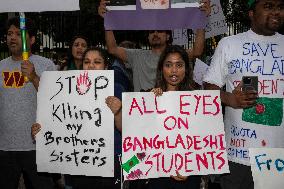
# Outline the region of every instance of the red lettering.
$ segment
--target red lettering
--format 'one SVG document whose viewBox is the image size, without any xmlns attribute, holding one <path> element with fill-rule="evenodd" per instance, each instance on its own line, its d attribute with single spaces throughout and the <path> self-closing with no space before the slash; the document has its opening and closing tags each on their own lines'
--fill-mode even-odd
<svg viewBox="0 0 284 189">
<path fill-rule="evenodd" d="M 264 89 L 269 88 L 269 84 L 268 86 L 267 81 L 270 82 L 272 81 L 270 80 L 263 80 L 262 85 L 263 94 L 267 95 L 271 94 L 270 90 L 267 91 Z"/>
<path fill-rule="evenodd" d="M 203 155 L 203 160 L 202 157 L 198 154 L 196 154 L 196 159 L 199 172 L 201 170 L 200 165 L 200 161 L 206 168 L 207 170 L 208 168 L 208 163 L 207 158 L 204 152 Z"/>
<path fill-rule="evenodd" d="M 188 128 L 188 120 L 189 119 L 185 118 L 185 123 L 184 120 L 182 118 L 178 117 L 178 128 L 181 129 L 181 123 L 187 130 Z"/>
<path fill-rule="evenodd" d="M 166 110 L 160 110 L 158 109 L 157 96 L 155 96 L 155 104 L 157 113 L 160 114 L 166 113 Z"/>
<path fill-rule="evenodd" d="M 186 152 L 185 155 L 185 172 L 192 172 L 193 170 L 192 169 L 188 169 L 188 163 L 191 163 L 193 161 L 187 157 L 193 153 L 191 152 Z"/>
<path fill-rule="evenodd" d="M 214 100 L 213 101 L 214 105 L 215 103 L 216 108 L 216 112 L 212 114 L 214 115 L 214 116 L 219 114 L 220 110 L 220 105 L 217 101 L 217 100 L 219 96 L 215 96 Z"/>
<path fill-rule="evenodd" d="M 182 138 L 180 134 L 178 134 L 176 139 L 175 146 L 178 147 L 176 146 L 180 143 L 182 145 L 183 149 L 186 149 L 185 145 Z"/>
<path fill-rule="evenodd" d="M 173 164 L 173 155 L 172 153 L 170 167 L 167 169 L 165 169 L 165 155 L 162 155 L 162 166 L 163 172 L 168 173 L 171 171 Z"/>
<path fill-rule="evenodd" d="M 203 113 L 204 115 L 211 114 L 213 114 L 211 112 L 207 112 L 206 110 L 206 106 L 210 106 L 213 104 L 206 103 L 206 98 L 210 97 L 209 98 L 212 96 L 210 95 L 204 95 L 203 98 Z"/>
<path fill-rule="evenodd" d="M 216 160 L 217 159 L 221 161 L 221 165 L 218 166 L 219 171 L 224 165 L 225 163 L 224 157 L 223 159 L 222 154 L 225 152 L 221 152 L 216 156 Z"/>
<path fill-rule="evenodd" d="M 133 151 L 136 151 L 137 145 L 142 151 L 143 149 L 142 145 L 140 141 L 137 137 L 136 137 L 134 137 L 133 142 L 134 143 L 133 146 Z"/>
<path fill-rule="evenodd" d="M 190 115 L 190 113 L 188 112 L 184 112 L 182 107 L 185 106 L 187 106 L 191 104 L 189 103 L 183 103 L 182 100 L 183 97 L 188 96 L 188 97 L 192 95 L 180 95 L 180 113 L 183 114 Z"/>
<path fill-rule="evenodd" d="M 276 81 L 272 80 L 272 94 L 275 94 L 273 93 L 277 94 L 278 92 L 278 81 L 279 79 L 274 80 Z"/>
<path fill-rule="evenodd" d="M 143 140 L 144 150 L 147 150 L 148 146 L 151 150 L 152 148 L 152 138 L 150 138 L 150 142 L 147 138 L 143 137 Z"/>
<path fill-rule="evenodd" d="M 218 135 L 220 139 L 220 146 L 219 150 L 225 150 L 223 139 L 224 139 L 224 134 L 219 134 L 221 135 Z"/>
<path fill-rule="evenodd" d="M 204 137 L 203 140 L 205 143 L 204 148 L 206 148 L 208 146 L 209 142 L 208 137 L 211 135 L 208 135 Z"/>
<path fill-rule="evenodd" d="M 166 140 L 167 148 L 173 149 L 171 148 L 176 148 L 176 146 L 171 146 L 169 141 L 169 137 L 167 135 Z"/>
<path fill-rule="evenodd" d="M 173 130 L 175 128 L 176 124 L 176 120 L 174 116 L 168 116 L 164 121 L 164 128 L 166 128 L 168 130 Z M 169 119 L 174 120 L 174 123 L 172 127 L 167 127 L 169 126 L 165 123 L 167 123 Z"/>
<path fill-rule="evenodd" d="M 187 143 L 188 149 L 187 147 L 188 150 L 192 147 L 193 141 L 191 137 L 192 136 L 187 135 L 186 137 Z"/>
<path fill-rule="evenodd" d="M 214 154 L 217 152 L 213 151 L 211 152 L 207 152 L 207 154 L 209 154 L 211 156 L 212 166 L 215 171 L 215 167 Z"/>
<path fill-rule="evenodd" d="M 143 114 L 143 113 L 136 100 L 136 98 L 133 98 L 132 101 L 131 107 L 130 108 L 129 115 L 131 115 L 133 107 L 134 108 L 138 108 L 139 111 L 142 116 Z"/>
<path fill-rule="evenodd" d="M 194 148 L 195 150 L 199 150 L 202 148 L 197 145 L 200 143 L 202 142 L 196 138 L 199 138 L 201 136 L 193 136 L 194 142 Z"/>
<path fill-rule="evenodd" d="M 156 158 L 157 162 L 156 160 L 157 169 L 158 173 L 159 171 L 159 157 L 161 154 L 162 153 L 159 153 L 155 154 L 151 157 Z"/>
<path fill-rule="evenodd" d="M 161 146 L 163 150 L 164 148 L 164 143 L 165 142 L 161 141 L 158 140 L 159 136 L 160 135 L 156 135 L 154 138 L 153 142 L 154 144 L 153 145 L 155 149 L 160 149 Z"/>
<path fill-rule="evenodd" d="M 150 170 L 152 169 L 153 165 L 153 161 L 151 161 L 149 160 L 150 156 L 149 154 L 147 158 L 145 161 L 145 165 L 150 165 L 150 168 L 147 170 L 145 175 L 147 176 Z"/>
<path fill-rule="evenodd" d="M 231 138 L 230 146 L 231 144 L 231 146 L 240 147 L 244 147 L 245 145 L 245 141 L 247 140 L 243 139 L 235 139 Z"/>
<path fill-rule="evenodd" d="M 143 106 L 144 110 L 144 113 L 153 113 L 155 111 L 151 110 L 147 110 L 146 108 L 146 105 L 144 97 L 142 97 Z"/>
<path fill-rule="evenodd" d="M 213 140 L 213 136 L 211 134 L 210 137 L 210 147 L 212 150 L 214 144 L 215 146 L 215 148 L 218 149 L 217 140 L 218 142 L 217 137 L 218 136 L 215 136 L 215 140 Z"/>
<path fill-rule="evenodd" d="M 235 144 L 235 139 L 231 138 L 230 146 L 234 146 Z"/>
<path fill-rule="evenodd" d="M 176 171 L 182 170 L 181 169 L 183 166 L 183 159 L 182 155 L 181 155 L 177 153 L 176 155 L 175 153 L 175 165 Z M 180 161 L 179 166 L 178 166 L 177 162 L 178 164 L 178 158 Z"/>
<path fill-rule="evenodd" d="M 201 96 L 194 95 L 194 97 L 195 97 L 197 101 L 195 111 L 195 116 L 197 114 L 200 101 L 201 97 Z"/>
<path fill-rule="evenodd" d="M 133 145 L 130 141 L 131 141 L 131 137 L 126 137 L 125 139 L 124 137 L 123 144 L 123 151 L 126 152 L 131 149 Z"/>
</svg>

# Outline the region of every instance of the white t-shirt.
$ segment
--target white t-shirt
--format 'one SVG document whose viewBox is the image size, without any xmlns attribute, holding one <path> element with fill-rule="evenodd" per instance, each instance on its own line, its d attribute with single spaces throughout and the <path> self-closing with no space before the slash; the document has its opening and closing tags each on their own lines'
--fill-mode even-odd
<svg viewBox="0 0 284 189">
<path fill-rule="evenodd" d="M 203 81 L 222 87 L 226 84 L 226 91 L 231 92 L 239 83 L 243 76 L 258 76 L 258 85 L 259 97 L 257 106 L 247 109 L 234 109 L 227 106 L 225 110 L 225 116 L 224 120 L 226 137 L 226 142 L 229 160 L 238 163 L 249 165 L 249 153 L 248 149 L 252 147 L 267 148 L 273 147 L 278 148 L 284 148 L 284 134 L 283 111 L 284 81 L 284 36 L 277 33 L 272 36 L 266 36 L 258 35 L 251 30 L 249 31 L 225 38 L 220 41 L 213 57 L 211 65 L 205 76 Z"/>
</svg>

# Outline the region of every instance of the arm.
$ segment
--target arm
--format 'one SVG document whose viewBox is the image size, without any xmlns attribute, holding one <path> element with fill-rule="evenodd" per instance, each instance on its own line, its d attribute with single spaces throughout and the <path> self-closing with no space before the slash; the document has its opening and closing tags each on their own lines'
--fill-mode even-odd
<svg viewBox="0 0 284 189">
<path fill-rule="evenodd" d="M 115 56 L 121 60 L 123 61 L 121 62 L 125 62 L 127 61 L 127 57 L 126 50 L 124 48 L 120 47 L 117 46 L 116 39 L 115 39 L 113 31 L 105 31 L 105 38 L 107 49 L 109 53 Z"/>
<path fill-rule="evenodd" d="M 205 29 L 197 29 L 195 35 L 195 40 L 193 46 L 193 48 L 188 50 L 188 52 L 190 60 L 194 60 L 194 59 L 199 57 L 203 54 L 205 43 Z M 204 12 L 207 17 L 210 15 L 211 11 L 210 1 L 208 0 L 201 0 L 201 6 L 198 8 L 203 12 Z"/>
<path fill-rule="evenodd" d="M 124 48 L 120 47 L 117 46 L 116 39 L 115 39 L 113 31 L 107 31 L 106 29 L 105 33 L 105 37 L 107 49 L 109 53 L 115 56 L 120 59 L 124 62 L 127 60 L 126 52 Z M 110 1 L 102 0 L 101 0 L 98 9 L 98 13 L 103 19 L 107 11 L 106 6 L 106 4 Z"/>
<path fill-rule="evenodd" d="M 205 44 L 205 30 L 203 29 L 197 29 L 196 31 L 194 45 L 193 43 L 193 48 L 188 50 L 188 53 L 190 60 L 194 60 L 196 58 L 200 57 L 203 53 L 204 48 Z"/>
<path fill-rule="evenodd" d="M 241 85 L 243 84 L 239 84 L 232 92 L 233 93 L 223 91 L 216 85 L 208 83 L 204 83 L 204 86 L 205 90 L 220 90 L 220 95 L 222 103 L 223 103 L 227 106 L 229 106 L 235 109 L 246 108 L 247 108 L 251 107 L 255 105 L 255 102 L 258 97 L 257 93 L 254 91 L 246 91 L 248 92 L 241 91 Z"/>
</svg>

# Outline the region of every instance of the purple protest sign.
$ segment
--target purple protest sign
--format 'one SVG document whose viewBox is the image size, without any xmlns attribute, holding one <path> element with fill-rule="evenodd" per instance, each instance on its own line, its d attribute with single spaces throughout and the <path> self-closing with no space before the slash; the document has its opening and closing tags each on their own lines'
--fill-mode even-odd
<svg viewBox="0 0 284 189">
<path fill-rule="evenodd" d="M 205 28 L 206 22 L 206 17 L 204 13 L 200 11 L 197 7 L 181 8 L 158 9 L 152 10 L 154 9 L 142 9 L 140 4 L 140 0 L 136 0 L 136 10 L 115 10 L 110 11 L 106 14 L 105 19 L 104 25 L 106 30 L 155 30 L 153 29 L 162 30 L 168 30 L 182 28 L 190 28 L 192 29 Z"/>
</svg>

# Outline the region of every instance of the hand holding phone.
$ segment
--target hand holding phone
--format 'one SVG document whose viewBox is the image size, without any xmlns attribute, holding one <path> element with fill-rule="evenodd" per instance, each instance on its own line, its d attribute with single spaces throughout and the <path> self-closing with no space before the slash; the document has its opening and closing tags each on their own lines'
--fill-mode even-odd
<svg viewBox="0 0 284 189">
<path fill-rule="evenodd" d="M 243 76 L 242 79 L 242 91 L 253 91 L 251 90 L 258 92 L 258 77 L 256 76 Z"/>
</svg>

